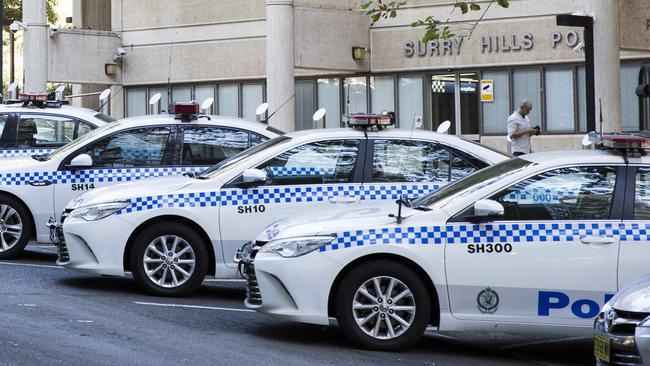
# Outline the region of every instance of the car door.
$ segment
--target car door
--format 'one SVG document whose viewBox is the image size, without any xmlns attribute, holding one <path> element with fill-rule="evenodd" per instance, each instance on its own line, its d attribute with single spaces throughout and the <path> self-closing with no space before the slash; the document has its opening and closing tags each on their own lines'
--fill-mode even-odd
<svg viewBox="0 0 650 366">
<path fill-rule="evenodd" d="M 356 208 L 361 198 L 363 165 L 366 148 L 366 140 L 356 139 L 333 139 L 302 144 L 280 153 L 255 167 L 267 172 L 267 181 L 259 187 L 244 189 L 238 187 L 241 176 L 224 186 L 221 194 L 222 198 L 219 217 L 222 245 L 226 265 L 233 266 L 232 259 L 235 253 L 245 242 L 253 239 L 266 227 L 274 222 L 287 218 L 300 218 L 306 215 Z"/>
<path fill-rule="evenodd" d="M 601 306 L 617 291 L 617 260 L 619 245 L 618 228 L 621 223 L 622 199 L 624 192 L 625 168 L 606 166 L 573 166 L 549 170 L 525 179 L 488 197 L 504 205 L 504 216 L 494 221 L 475 224 L 470 221 L 474 209 L 470 206 L 450 221 L 446 229 L 446 269 L 449 299 L 453 316 L 460 319 L 505 322 L 575 325 L 590 327 Z"/>
<path fill-rule="evenodd" d="M 66 157 L 60 165 L 54 192 L 55 214 L 60 214 L 67 204 L 78 195 L 86 191 L 118 183 L 151 177 L 175 174 L 178 170 L 171 165 L 173 153 L 173 135 L 175 131 L 175 126 L 152 126 L 123 130 L 93 141 Z M 93 160 L 93 166 L 87 169 L 71 170 L 66 167 L 72 159 L 81 154 L 88 154 Z"/>
<path fill-rule="evenodd" d="M 619 288 L 625 287 L 642 276 L 650 272 L 650 251 L 648 245 L 650 241 L 650 166 L 630 166 L 628 173 L 628 180 L 624 218 L 621 234 L 621 239 L 618 272 L 618 282 Z"/>
<path fill-rule="evenodd" d="M 480 161 L 472 162 L 468 161 L 465 154 L 454 148 L 431 141 L 423 141 L 392 138 L 370 139 L 370 156 L 372 160 L 368 163 L 364 180 L 364 191 L 362 206 L 376 210 L 393 210 L 395 206 L 395 201 L 401 196 L 412 199 L 421 196 L 437 189 L 453 181 L 472 173 L 488 165 L 478 165 Z"/>
</svg>

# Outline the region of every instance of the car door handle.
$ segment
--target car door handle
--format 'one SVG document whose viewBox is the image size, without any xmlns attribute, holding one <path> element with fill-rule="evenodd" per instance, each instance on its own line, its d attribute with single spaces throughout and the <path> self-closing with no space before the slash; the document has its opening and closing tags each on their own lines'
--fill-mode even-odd
<svg viewBox="0 0 650 366">
<path fill-rule="evenodd" d="M 359 197 L 343 196 L 335 196 L 329 198 L 329 202 L 332 203 L 347 203 L 345 204 L 355 203 L 359 201 Z"/>
<path fill-rule="evenodd" d="M 607 245 L 613 244 L 617 241 L 615 239 L 610 237 L 594 236 L 589 236 L 587 237 L 581 238 L 581 243 L 584 244 L 588 244 Z"/>
<path fill-rule="evenodd" d="M 44 180 L 42 181 L 33 181 L 29 182 L 29 185 L 37 187 L 48 186 L 52 184 L 53 183 L 49 180 Z"/>
</svg>

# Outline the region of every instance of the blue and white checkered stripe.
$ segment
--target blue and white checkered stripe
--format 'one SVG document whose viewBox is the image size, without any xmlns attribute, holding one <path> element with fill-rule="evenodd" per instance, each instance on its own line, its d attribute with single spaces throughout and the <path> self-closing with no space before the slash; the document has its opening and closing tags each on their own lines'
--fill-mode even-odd
<svg viewBox="0 0 650 366">
<path fill-rule="evenodd" d="M 402 227 L 350 231 L 335 233 L 336 238 L 332 243 L 322 247 L 320 251 L 331 251 L 354 247 L 383 244 L 410 245 L 453 244 L 506 243 L 538 243 L 571 242 L 592 235 L 617 238 L 623 241 L 650 241 L 650 224 L 626 223 L 604 223 L 564 223 L 467 225 L 463 224 L 439 226 Z"/>
<path fill-rule="evenodd" d="M 302 167 L 271 167 L 271 171 L 274 176 L 286 177 L 297 176 L 324 176 L 333 175 L 335 169 L 331 168 Z"/>
<path fill-rule="evenodd" d="M 374 185 L 310 185 L 283 187 L 244 189 L 226 189 L 219 191 L 196 193 L 184 193 L 160 196 L 153 196 L 141 197 L 131 200 L 132 204 L 117 214 L 122 214 L 156 208 L 187 207 L 192 207 L 247 205 L 323 202 L 333 197 L 344 196 L 357 197 L 361 200 L 389 200 L 396 199 L 401 195 L 405 197 L 417 197 L 437 189 L 443 185 L 434 183 L 426 184 L 410 184 Z"/>
<path fill-rule="evenodd" d="M 13 157 L 24 157 L 34 155 L 38 155 L 51 153 L 55 149 L 12 149 L 10 150 L 0 150 L 0 158 Z"/>
<path fill-rule="evenodd" d="M 117 183 L 130 181 L 147 178 L 176 175 L 188 172 L 198 173 L 206 169 L 206 167 L 167 167 L 163 168 L 131 168 L 103 169 L 75 171 L 40 172 L 0 174 L 0 184 L 4 185 L 13 186 L 27 185 L 31 182 L 48 180 L 55 184 L 80 183 Z"/>
</svg>

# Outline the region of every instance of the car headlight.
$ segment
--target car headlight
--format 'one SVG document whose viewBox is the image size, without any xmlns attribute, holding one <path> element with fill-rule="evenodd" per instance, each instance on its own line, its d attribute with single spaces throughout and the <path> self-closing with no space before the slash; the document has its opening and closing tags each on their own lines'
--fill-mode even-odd
<svg viewBox="0 0 650 366">
<path fill-rule="evenodd" d="M 291 258 L 301 256 L 309 253 L 320 248 L 321 247 L 332 242 L 337 237 L 331 236 L 314 236 L 312 237 L 300 237 L 276 240 L 269 243 L 261 247 L 259 251 L 266 253 L 276 253 L 286 258 Z"/>
<path fill-rule="evenodd" d="M 70 218 L 80 217 L 88 221 L 96 221 L 107 217 L 128 206 L 130 202 L 121 201 L 117 202 L 102 203 L 78 208 L 72 211 L 68 216 Z"/>
</svg>

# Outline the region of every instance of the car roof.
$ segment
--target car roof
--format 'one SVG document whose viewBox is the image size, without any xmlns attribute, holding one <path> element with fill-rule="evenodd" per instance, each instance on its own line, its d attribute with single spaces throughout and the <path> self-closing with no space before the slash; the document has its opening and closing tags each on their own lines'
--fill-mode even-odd
<svg viewBox="0 0 650 366">
<path fill-rule="evenodd" d="M 519 158 L 542 165 L 547 165 L 552 166 L 570 164 L 624 164 L 625 160 L 619 152 L 610 150 L 561 150 L 557 151 L 552 151 L 535 153 L 521 156 Z"/>
<path fill-rule="evenodd" d="M 22 103 L 16 103 L 12 104 L 0 104 L 0 112 L 17 112 L 39 113 L 58 114 L 67 115 L 93 121 L 98 121 L 105 124 L 106 122 L 95 117 L 99 112 L 95 110 L 67 105 L 63 105 L 60 107 L 47 107 L 43 108 L 32 106 L 23 107 Z"/>
<path fill-rule="evenodd" d="M 259 122 L 255 122 L 235 117 L 211 115 L 201 115 L 199 119 L 188 122 L 182 122 L 173 115 L 165 114 L 148 115 L 125 118 L 115 122 L 122 128 L 127 128 L 154 125 L 172 125 L 181 124 L 190 126 L 193 125 L 211 125 L 241 129 L 255 132 L 267 136 L 276 136 L 278 134 L 268 129 L 268 125 Z"/>
</svg>

